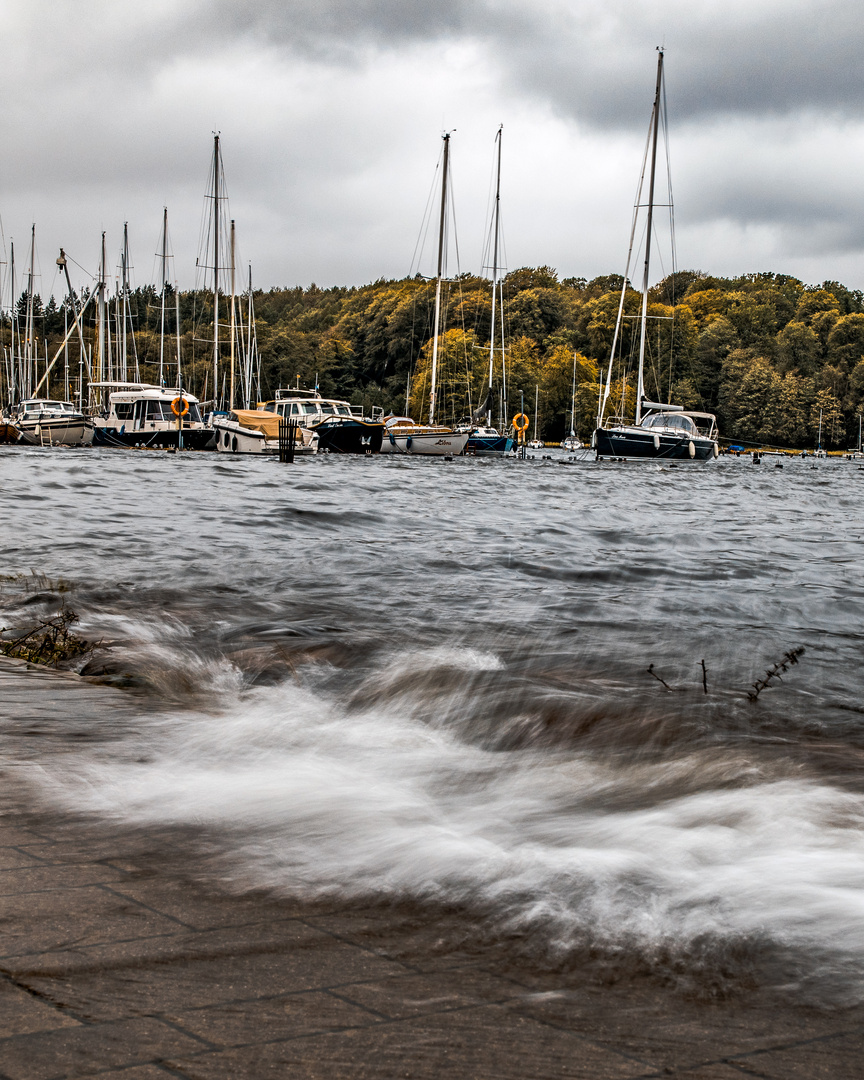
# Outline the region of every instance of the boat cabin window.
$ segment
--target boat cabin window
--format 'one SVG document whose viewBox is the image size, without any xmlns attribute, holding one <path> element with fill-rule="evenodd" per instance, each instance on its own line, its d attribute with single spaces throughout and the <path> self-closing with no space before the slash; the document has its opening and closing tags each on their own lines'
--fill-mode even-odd
<svg viewBox="0 0 864 1080">
<path fill-rule="evenodd" d="M 134 403 L 130 402 L 115 402 L 114 405 L 115 414 L 117 418 L 123 420 L 130 419 L 133 413 Z"/>
<path fill-rule="evenodd" d="M 696 429 L 691 418 L 682 414 L 672 413 L 664 413 L 662 414 L 650 414 L 643 419 L 640 425 L 644 428 L 661 428 L 679 430 L 683 432 L 694 433 Z"/>
</svg>

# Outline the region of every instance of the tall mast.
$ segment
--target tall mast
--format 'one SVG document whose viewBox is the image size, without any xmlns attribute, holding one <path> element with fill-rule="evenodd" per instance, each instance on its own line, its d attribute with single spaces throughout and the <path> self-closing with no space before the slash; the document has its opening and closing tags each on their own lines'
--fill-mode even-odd
<svg viewBox="0 0 864 1080">
<path fill-rule="evenodd" d="M 182 391 L 183 387 L 182 374 L 181 341 L 181 328 L 179 298 L 179 285 L 175 277 L 174 287 L 175 305 L 175 319 L 177 362 L 177 383 L 178 391 Z M 167 217 L 167 208 L 166 210 L 166 219 Z"/>
<path fill-rule="evenodd" d="M 233 411 L 235 396 L 235 340 L 236 334 L 235 309 L 235 221 L 231 218 L 230 225 L 230 273 L 231 295 L 230 328 L 230 379 L 229 402 L 229 411 Z"/>
<path fill-rule="evenodd" d="M 440 306 L 444 251 L 447 185 L 449 162 L 449 147 L 450 133 L 445 133 L 443 137 L 444 143 L 439 230 L 439 239 L 436 284 L 433 348 L 429 416 L 430 425 L 435 423 L 437 366 L 438 344 L 440 320 Z"/>
<path fill-rule="evenodd" d="M 213 388 L 214 410 L 218 407 L 219 345 L 219 212 L 220 164 L 220 137 L 217 132 L 214 136 L 214 169 L 213 208 L 214 258 L 213 262 L 214 276 L 213 282 L 214 334 L 213 369 Z"/>
<path fill-rule="evenodd" d="M 163 207 L 163 222 L 161 252 L 160 256 L 162 265 L 161 300 L 160 329 L 159 370 L 158 384 L 163 387 L 165 328 L 166 285 L 167 281 L 167 207 Z"/>
<path fill-rule="evenodd" d="M 97 381 L 102 382 L 105 378 L 103 367 L 104 363 L 104 328 L 105 302 L 104 298 L 105 284 L 105 232 L 103 232 L 99 276 L 97 287 L 97 321 L 98 325 L 97 338 L 97 354 L 96 363 Z"/>
<path fill-rule="evenodd" d="M 489 370 L 489 389 L 487 413 L 487 426 L 492 426 L 492 406 L 493 368 L 495 340 L 496 291 L 498 271 L 498 251 L 500 224 L 500 190 L 501 168 L 501 151 L 503 123 L 495 136 L 498 143 L 496 189 L 494 210 L 493 239 L 492 311 L 491 316 Z M 502 367 L 503 365 L 503 336 L 502 338 Z"/>
<path fill-rule="evenodd" d="M 128 222 L 124 222 L 123 241 L 123 248 L 121 258 L 122 321 L 122 329 L 121 342 L 117 342 L 120 353 L 120 379 L 125 381 L 128 377 L 128 343 L 127 326 L 129 283 L 128 275 L 129 263 L 128 232 Z"/>
<path fill-rule="evenodd" d="M 248 385 L 249 400 L 246 407 L 250 407 L 253 400 L 257 403 L 260 396 L 260 365 L 257 354 L 257 340 L 255 332 L 254 303 L 252 284 L 252 268 L 250 262 L 248 281 L 247 326 L 248 372 L 249 372 Z M 256 395 L 253 399 L 253 372 L 255 376 Z"/>
<path fill-rule="evenodd" d="M 33 287 L 35 256 L 35 222 L 31 230 L 31 244 L 27 294 L 27 305 L 25 335 L 25 376 L 22 390 L 25 395 L 29 397 L 31 391 L 33 376 L 34 313 L 34 296 Z"/>
<path fill-rule="evenodd" d="M 10 298 L 11 320 L 11 344 L 13 383 L 10 387 L 9 404 L 14 404 L 16 395 L 20 386 L 20 371 L 16 372 L 16 363 L 20 366 L 20 344 L 18 332 L 18 324 L 17 301 L 15 283 L 15 272 L 14 241 L 10 241 Z M 16 344 L 17 346 L 17 358 L 16 355 Z"/>
<path fill-rule="evenodd" d="M 644 363 L 647 333 L 647 313 L 650 255 L 653 220 L 655 177 L 661 90 L 663 73 L 663 49 L 658 47 L 658 63 L 653 116 L 653 125 L 646 234 L 642 297 L 639 361 L 635 421 L 638 426 L 641 420 L 641 411 L 644 392 Z"/>
<path fill-rule="evenodd" d="M 570 436 L 575 438 L 575 398 L 576 376 L 576 353 L 574 350 L 572 379 L 571 402 L 571 419 Z"/>
</svg>

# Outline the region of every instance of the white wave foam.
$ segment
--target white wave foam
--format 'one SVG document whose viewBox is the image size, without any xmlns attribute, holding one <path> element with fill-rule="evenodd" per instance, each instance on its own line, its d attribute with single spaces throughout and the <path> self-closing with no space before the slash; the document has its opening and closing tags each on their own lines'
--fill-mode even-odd
<svg viewBox="0 0 864 1080">
<path fill-rule="evenodd" d="M 45 767 L 39 783 L 53 801 L 128 824 L 202 826 L 220 844 L 239 886 L 264 887 L 292 896 L 387 896 L 439 899 L 489 911 L 511 928 L 538 932 L 562 950 L 584 941 L 642 950 L 685 950 L 700 939 L 754 939 L 829 950 L 853 959 L 864 973 L 864 803 L 861 796 L 804 780 L 755 781 L 742 770 L 742 786 L 702 791 L 645 804 L 644 793 L 706 764 L 698 757 L 668 763 L 616 766 L 579 755 L 498 754 L 460 743 L 450 732 L 402 716 L 342 713 L 321 696 L 288 684 L 257 691 L 225 715 L 184 715 L 155 717 L 122 758 L 71 759 Z"/>
</svg>

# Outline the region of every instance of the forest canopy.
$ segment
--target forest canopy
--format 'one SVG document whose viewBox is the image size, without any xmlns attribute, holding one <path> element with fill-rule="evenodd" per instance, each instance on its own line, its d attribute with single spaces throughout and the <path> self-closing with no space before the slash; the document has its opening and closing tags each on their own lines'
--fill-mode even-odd
<svg viewBox="0 0 864 1080">
<path fill-rule="evenodd" d="M 813 287 L 785 274 L 761 273 L 723 279 L 700 271 L 680 271 L 649 290 L 645 381 L 647 397 L 716 413 L 723 439 L 796 448 L 814 445 L 821 411 L 823 446 L 846 447 L 858 442 L 858 417 L 864 407 L 864 295 L 832 280 Z M 352 287 L 274 288 L 253 293 L 261 371 L 261 398 L 267 400 L 282 386 L 320 387 L 321 393 L 423 419 L 428 409 L 435 284 L 419 276 Z M 620 276 L 560 279 L 552 267 L 514 269 L 501 283 L 496 318 L 492 409 L 495 423 L 507 422 L 523 405 L 532 419 L 536 394 L 539 436 L 555 442 L 569 432 L 574 401 L 574 428 L 583 439 L 589 438 L 596 419 L 601 378 L 605 379 L 623 281 Z M 468 415 L 485 399 L 490 360 L 491 282 L 466 273 L 444 285 L 439 353 L 438 421 L 455 422 Z M 185 386 L 200 397 L 212 399 L 212 295 L 193 291 L 170 296 L 166 306 L 171 339 L 163 348 L 174 368 L 165 370 L 165 383 L 172 385 L 178 337 Z M 127 356 L 137 355 L 142 380 L 157 381 L 163 300 L 151 286 L 130 293 Z M 610 395 L 611 412 L 633 415 L 641 295 L 626 287 L 620 363 L 616 361 Z M 62 340 L 69 302 L 35 300 L 33 322 L 38 373 Z M 221 371 L 228 371 L 229 303 L 220 304 Z M 85 339 L 90 348 L 96 333 L 90 304 L 85 315 Z M 18 303 L 18 346 L 25 323 L 27 296 Z M 3 326 L 4 349 L 8 358 L 13 330 L 8 315 Z M 70 368 L 77 379 L 79 345 L 72 338 Z M 506 374 L 506 418 L 501 375 L 502 327 Z M 115 354 L 121 337 L 119 318 L 113 327 Z M 241 301 L 237 322 L 248 323 L 248 312 Z M 59 393 L 57 367 L 50 388 Z M 180 319 L 179 336 L 174 324 L 175 303 Z"/>
</svg>

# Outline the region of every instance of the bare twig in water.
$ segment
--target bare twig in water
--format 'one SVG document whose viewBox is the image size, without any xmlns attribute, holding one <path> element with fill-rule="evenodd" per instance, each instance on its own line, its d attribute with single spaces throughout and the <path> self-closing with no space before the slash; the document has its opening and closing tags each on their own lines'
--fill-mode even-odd
<svg viewBox="0 0 864 1080">
<path fill-rule="evenodd" d="M 701 661 L 703 690 L 706 696 L 708 692 L 707 677 L 707 672 L 704 658 Z"/>
<path fill-rule="evenodd" d="M 773 680 L 780 679 L 782 674 L 787 671 L 789 667 L 798 663 L 798 657 L 804 654 L 805 649 L 802 645 L 786 652 L 780 660 L 767 670 L 765 675 L 752 684 L 753 690 L 748 692 L 748 700 L 756 701 L 761 691 L 770 685 Z"/>
<path fill-rule="evenodd" d="M 670 692 L 673 688 L 654 671 L 654 665 L 653 663 L 648 666 L 647 673 L 653 676 L 657 680 Z"/>
<path fill-rule="evenodd" d="M 55 667 L 91 652 L 97 646 L 73 634 L 70 629 L 71 625 L 78 621 L 78 617 L 72 610 L 64 608 L 59 614 L 49 619 L 43 620 L 25 633 L 13 639 L 4 639 L 0 636 L 0 651 L 8 656 L 27 661 Z M 9 633 L 8 628 L 2 628 L 0 634 Z"/>
</svg>

